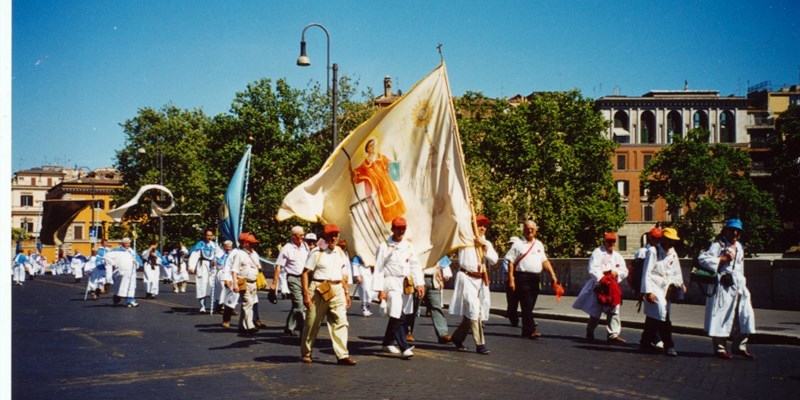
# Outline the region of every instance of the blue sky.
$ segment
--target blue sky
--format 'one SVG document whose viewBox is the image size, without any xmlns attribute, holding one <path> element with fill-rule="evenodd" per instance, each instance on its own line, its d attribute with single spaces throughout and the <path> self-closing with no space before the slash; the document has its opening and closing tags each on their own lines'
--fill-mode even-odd
<svg viewBox="0 0 800 400">
<path fill-rule="evenodd" d="M 590 99 L 612 94 L 617 86 L 621 95 L 638 96 L 650 90 L 681 90 L 686 79 L 691 90 L 719 90 L 721 95 L 745 95 L 747 86 L 768 80 L 774 85 L 797 84 L 800 79 L 800 3 L 796 1 L 660 1 L 612 2 L 590 1 L 346 1 L 68 0 L 16 0 L 12 1 L 12 171 L 45 165 L 101 167 L 113 165 L 114 152 L 125 144 L 120 123 L 135 116 L 140 107 L 160 108 L 169 103 L 185 109 L 199 108 L 209 115 L 227 112 L 235 93 L 259 78 L 286 79 L 292 86 L 305 89 L 311 80 L 325 82 L 326 40 L 323 30 L 311 28 L 305 33 L 312 67 L 296 67 L 301 31 L 311 22 L 324 24 L 331 36 L 331 61 L 339 64 L 339 73 L 360 80 L 360 86 L 381 91 L 384 76 L 392 76 L 395 89 L 407 90 L 439 64 L 436 45 L 441 42 L 454 96 L 476 90 L 494 98 L 537 91 L 578 89 Z"/>
</svg>

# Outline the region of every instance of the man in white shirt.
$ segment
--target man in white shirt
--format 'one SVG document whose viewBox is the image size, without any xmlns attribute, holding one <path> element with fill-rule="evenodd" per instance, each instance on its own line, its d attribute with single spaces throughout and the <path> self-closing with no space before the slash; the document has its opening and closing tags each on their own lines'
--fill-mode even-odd
<svg viewBox="0 0 800 400">
<path fill-rule="evenodd" d="M 271 290 L 275 290 L 278 286 L 281 274 L 285 274 L 292 306 L 285 323 L 284 334 L 290 336 L 298 336 L 303 329 L 305 308 L 303 304 L 303 300 L 302 281 L 301 277 L 309 252 L 308 246 L 304 240 L 305 234 L 304 229 L 300 226 L 294 226 L 291 231 L 291 241 L 283 246 L 277 258 Z"/>
<path fill-rule="evenodd" d="M 519 299 L 522 313 L 522 338 L 536 339 L 542 335 L 535 329 L 536 325 L 533 316 L 533 311 L 538 297 L 542 271 L 546 270 L 550 274 L 553 284 L 558 283 L 557 277 L 546 255 L 543 244 L 534 238 L 537 231 L 537 224 L 532 220 L 526 220 L 523 226 L 523 241 L 515 243 L 504 257 L 509 262 L 508 279 L 508 285 L 511 290 L 515 290 Z"/>
</svg>

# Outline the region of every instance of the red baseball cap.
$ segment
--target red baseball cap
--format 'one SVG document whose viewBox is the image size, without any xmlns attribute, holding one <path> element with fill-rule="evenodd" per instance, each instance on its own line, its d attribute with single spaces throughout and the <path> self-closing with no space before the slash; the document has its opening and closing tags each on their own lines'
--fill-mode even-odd
<svg viewBox="0 0 800 400">
<path fill-rule="evenodd" d="M 253 243 L 257 243 L 259 242 L 252 233 L 246 232 L 242 232 L 239 236 L 238 240 L 240 243 L 245 242 Z"/>
<path fill-rule="evenodd" d="M 605 232 L 603 239 L 607 241 L 616 241 L 617 239 L 617 237 L 615 233 L 611 232 L 607 232 L 606 234 Z"/>
<path fill-rule="evenodd" d="M 651 237 L 656 238 L 661 238 L 662 236 L 662 231 L 660 228 L 656 227 L 653 227 L 648 233 Z"/>
<path fill-rule="evenodd" d="M 405 218 L 403 217 L 395 217 L 397 218 L 393 219 L 392 224 L 393 227 L 407 227 L 407 222 Z"/>
<path fill-rule="evenodd" d="M 485 216 L 484 215 L 480 215 L 476 217 L 476 222 L 477 226 L 485 226 L 489 225 L 491 221 Z"/>
<path fill-rule="evenodd" d="M 335 224 L 331 223 L 327 224 L 325 224 L 323 230 L 324 234 L 327 235 L 335 233 L 339 233 L 341 232 L 339 227 Z"/>
</svg>

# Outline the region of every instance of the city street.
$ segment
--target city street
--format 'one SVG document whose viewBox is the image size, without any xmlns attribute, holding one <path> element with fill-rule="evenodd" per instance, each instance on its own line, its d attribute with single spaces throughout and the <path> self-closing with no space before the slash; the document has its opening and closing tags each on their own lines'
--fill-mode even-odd
<svg viewBox="0 0 800 400">
<path fill-rule="evenodd" d="M 314 351 L 314 364 L 300 363 L 298 338 L 283 337 L 283 324 L 290 306 L 287 299 L 271 305 L 262 291 L 259 313 L 268 326 L 251 338 L 239 337 L 235 328 L 221 328 L 221 315 L 199 314 L 193 292 L 177 294 L 164 284 L 157 299 L 146 300 L 139 281 L 139 308 L 113 307 L 110 296 L 84 301 L 85 283 L 75 284 L 71 275 L 42 277 L 12 288 L 12 393 L 14 399 L 63 399 L 122 398 L 128 399 L 299 398 L 385 399 L 486 399 L 490 398 L 597 399 L 626 398 L 661 399 L 715 399 L 794 398 L 800 385 L 800 346 L 755 343 L 749 347 L 757 360 L 712 358 L 709 338 L 695 335 L 675 335 L 679 358 L 638 352 L 639 329 L 625 329 L 622 334 L 629 342 L 626 346 L 588 345 L 584 339 L 584 323 L 537 319 L 543 337 L 534 341 L 519 338 L 520 330 L 509 325 L 503 317 L 494 314 L 486 324 L 487 345 L 492 352 L 489 356 L 476 354 L 470 336 L 465 343 L 471 352 L 459 352 L 451 345 L 437 345 L 430 318 L 417 318 L 415 356 L 407 361 L 383 352 L 380 344 L 387 320 L 379 315 L 377 304 L 372 306 L 374 317 L 362 317 L 357 299 L 350 309 L 350 351 L 358 366 L 338 366 L 326 330 L 322 329 Z M 448 317 L 451 334 L 459 319 Z"/>
</svg>

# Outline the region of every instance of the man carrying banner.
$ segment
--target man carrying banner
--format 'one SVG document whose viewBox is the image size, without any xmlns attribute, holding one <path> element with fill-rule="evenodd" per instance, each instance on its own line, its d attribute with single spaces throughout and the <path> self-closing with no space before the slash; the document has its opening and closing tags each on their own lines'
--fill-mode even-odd
<svg viewBox="0 0 800 400">
<path fill-rule="evenodd" d="M 460 352 L 468 349 L 462 344 L 470 330 L 472 331 L 477 353 L 486 355 L 490 353 L 485 344 L 482 321 L 488 320 L 489 306 L 488 302 L 489 282 L 488 269 L 497 262 L 498 256 L 491 242 L 484 237 L 490 220 L 482 215 L 476 218 L 478 232 L 474 246 L 460 248 L 458 254 L 460 269 L 456 276 L 449 314 L 462 316 L 462 320 L 459 326 L 452 335 L 452 342 Z"/>
<path fill-rule="evenodd" d="M 291 241 L 283 246 L 277 258 L 271 290 L 276 290 L 280 279 L 280 275 L 285 272 L 292 306 L 284 326 L 284 335 L 297 336 L 303 331 L 305 306 L 303 304 L 303 294 L 301 278 L 309 252 L 309 248 L 304 241 L 305 232 L 301 226 L 294 226 L 291 230 Z"/>
<path fill-rule="evenodd" d="M 307 320 L 303 328 L 301 340 L 301 355 L 303 363 L 312 363 L 312 349 L 322 322 L 323 318 L 327 317 L 329 333 L 337 360 L 338 365 L 351 366 L 357 364 L 349 355 L 347 348 L 349 326 L 346 313 L 351 301 L 347 287 L 348 277 L 349 261 L 344 253 L 338 246 L 340 230 L 337 224 L 326 224 L 324 228 L 323 239 L 318 247 L 312 251 L 306 261 L 304 270 L 301 278 L 302 282 L 303 302 L 308 311 Z"/>
</svg>

